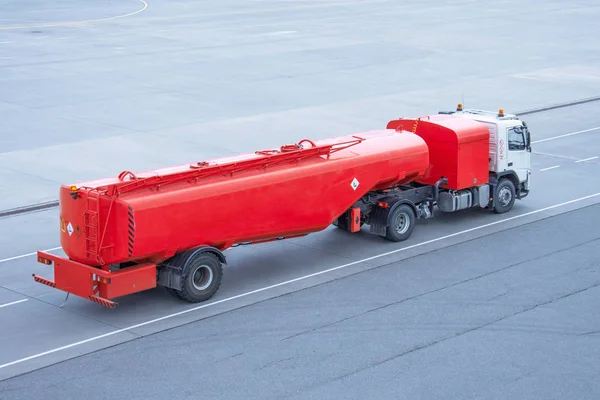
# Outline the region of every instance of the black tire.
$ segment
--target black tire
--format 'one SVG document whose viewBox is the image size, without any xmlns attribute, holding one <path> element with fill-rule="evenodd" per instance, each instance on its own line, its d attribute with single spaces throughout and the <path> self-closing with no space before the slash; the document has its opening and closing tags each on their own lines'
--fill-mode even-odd
<svg viewBox="0 0 600 400">
<path fill-rule="evenodd" d="M 164 287 L 164 288 L 167 292 L 168 293 L 174 297 L 178 299 L 182 299 L 181 298 L 178 291 L 175 289 L 168 287 Z"/>
<path fill-rule="evenodd" d="M 516 197 L 516 192 L 515 187 L 513 183 L 510 179 L 502 178 L 496 188 L 494 198 L 494 212 L 498 214 L 509 212 L 513 207 Z"/>
<path fill-rule="evenodd" d="M 183 277 L 183 286 L 181 291 L 176 291 L 176 294 L 182 299 L 191 303 L 196 303 L 208 300 L 215 294 L 221 284 L 222 276 L 222 265 L 216 255 L 210 252 L 201 252 L 191 256 L 187 261 L 187 267 Z"/>
<path fill-rule="evenodd" d="M 340 229 L 344 230 L 348 230 L 348 219 L 346 213 L 344 213 L 335 221 L 334 221 L 333 225 Z"/>
<path fill-rule="evenodd" d="M 389 217 L 389 223 L 386 229 L 386 239 L 395 242 L 407 240 L 413 232 L 415 224 L 415 214 L 412 208 L 406 204 L 401 204 L 393 210 Z"/>
</svg>

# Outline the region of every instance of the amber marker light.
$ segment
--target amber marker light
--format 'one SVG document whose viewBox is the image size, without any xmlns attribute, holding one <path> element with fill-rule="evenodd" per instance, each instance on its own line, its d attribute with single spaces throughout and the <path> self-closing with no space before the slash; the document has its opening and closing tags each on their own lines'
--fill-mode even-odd
<svg viewBox="0 0 600 400">
<path fill-rule="evenodd" d="M 74 200 L 77 199 L 78 195 L 78 190 L 76 186 L 74 185 L 73 184 L 70 188 L 70 194 L 71 196 Z"/>
</svg>

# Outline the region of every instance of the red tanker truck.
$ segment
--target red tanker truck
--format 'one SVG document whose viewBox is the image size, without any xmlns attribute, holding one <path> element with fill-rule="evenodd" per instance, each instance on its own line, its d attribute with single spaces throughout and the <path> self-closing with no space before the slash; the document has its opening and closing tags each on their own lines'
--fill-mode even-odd
<svg viewBox="0 0 600 400">
<path fill-rule="evenodd" d="M 402 118 L 390 121 L 385 129 L 315 141 L 306 139 L 294 144 L 237 156 L 190 163 L 142 173 L 123 172 L 116 177 L 60 187 L 60 241 L 66 257 L 38 251 L 38 262 L 54 266 L 54 281 L 33 274 L 35 281 L 111 308 L 118 304 L 113 299 L 160 286 L 187 302 L 199 302 L 209 300 L 220 287 L 226 249 L 243 244 L 255 244 L 302 236 L 334 226 L 353 233 L 364 231 L 394 242 L 404 241 L 410 237 L 417 219 L 434 217 L 434 207 L 445 213 L 476 207 L 502 213 L 511 210 L 515 201 L 529 194 L 530 158 L 530 137 L 526 124 L 513 115 L 475 110 L 463 110 L 460 104 L 457 110 L 416 118 Z"/>
</svg>

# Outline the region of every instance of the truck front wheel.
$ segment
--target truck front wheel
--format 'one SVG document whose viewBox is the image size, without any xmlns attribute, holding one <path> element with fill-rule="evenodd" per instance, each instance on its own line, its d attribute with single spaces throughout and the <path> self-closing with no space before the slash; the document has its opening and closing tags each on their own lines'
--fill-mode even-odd
<svg viewBox="0 0 600 400">
<path fill-rule="evenodd" d="M 504 178 L 500 180 L 500 181 L 496 188 L 494 199 L 494 212 L 499 214 L 507 212 L 511 210 L 514 204 L 515 200 L 515 195 L 516 191 L 513 182 L 509 179 Z"/>
<path fill-rule="evenodd" d="M 415 214 L 412 208 L 406 204 L 401 204 L 393 210 L 388 219 L 389 222 L 387 227 L 386 238 L 391 241 L 398 242 L 408 239 L 414 230 L 415 218 Z"/>
</svg>

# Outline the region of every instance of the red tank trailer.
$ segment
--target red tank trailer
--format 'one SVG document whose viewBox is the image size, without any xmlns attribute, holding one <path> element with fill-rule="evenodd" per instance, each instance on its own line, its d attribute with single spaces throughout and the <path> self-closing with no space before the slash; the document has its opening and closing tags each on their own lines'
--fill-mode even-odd
<svg viewBox="0 0 600 400">
<path fill-rule="evenodd" d="M 386 129 L 316 141 L 306 139 L 280 148 L 183 165 L 135 174 L 125 170 L 118 177 L 60 187 L 60 241 L 67 258 L 39 251 L 38 262 L 54 266 L 54 281 L 34 275 L 36 281 L 112 308 L 116 306 L 115 298 L 161 286 L 182 299 L 191 302 L 205 301 L 213 296 L 220 286 L 226 249 L 242 244 L 253 244 L 301 236 L 326 229 L 330 224 L 351 232 L 359 232 L 363 224 L 369 225 L 370 232 L 394 241 L 404 241 L 411 235 L 416 218 L 432 218 L 434 205 L 447 212 L 474 206 L 488 207 L 490 203 L 488 185 L 488 153 L 489 131 L 481 123 L 451 116 L 436 116 L 418 120 L 406 119 L 391 121 Z"/>
</svg>

